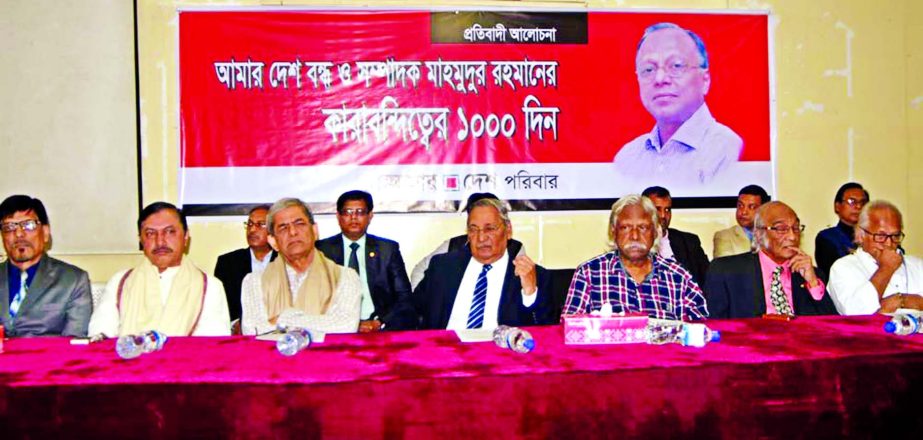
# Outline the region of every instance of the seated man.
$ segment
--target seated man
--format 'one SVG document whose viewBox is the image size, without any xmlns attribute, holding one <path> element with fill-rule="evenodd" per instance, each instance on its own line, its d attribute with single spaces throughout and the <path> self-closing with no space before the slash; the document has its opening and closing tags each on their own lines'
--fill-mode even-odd
<svg viewBox="0 0 923 440">
<path fill-rule="evenodd" d="M 753 223 L 756 210 L 763 204 L 770 200 L 769 196 L 763 188 L 756 185 L 748 185 L 740 190 L 737 201 L 736 216 L 737 225 L 730 228 L 719 231 L 714 234 L 714 258 L 750 252 L 752 248 L 753 230 Z"/>
<path fill-rule="evenodd" d="M 416 289 L 423 277 L 431 259 L 435 256 L 464 249 L 469 246 L 468 238 L 468 234 L 462 234 L 446 240 L 430 253 L 415 265 L 411 272 L 410 278 L 412 288 Z M 496 195 L 488 192 L 483 193 L 474 193 L 469 196 L 465 205 L 464 212 L 469 213 L 474 202 L 484 198 L 488 198 L 499 200 Z M 523 245 L 520 241 L 511 238 L 507 246 L 515 256 L 526 255 Z"/>
<path fill-rule="evenodd" d="M 669 228 L 672 217 L 672 198 L 670 192 L 666 188 L 655 186 L 643 190 L 642 195 L 649 198 L 656 208 L 663 235 L 660 238 L 658 249 L 659 255 L 665 258 L 673 258 L 692 274 L 695 281 L 700 287 L 704 285 L 709 259 L 702 248 L 700 240 L 697 235 L 675 229 Z"/>
<path fill-rule="evenodd" d="M 841 258 L 834 263 L 831 269 L 829 290 L 838 311 L 844 315 L 859 315 L 894 312 L 898 308 L 923 310 L 923 299 L 920 295 L 923 290 L 923 261 L 916 257 L 904 255 L 899 246 L 904 237 L 902 216 L 898 208 L 886 201 L 874 201 L 864 206 L 858 219 L 856 234 L 861 247 L 854 253 Z"/>
<path fill-rule="evenodd" d="M 606 303 L 611 304 L 613 312 L 626 312 L 643 313 L 655 318 L 679 320 L 694 320 L 707 318 L 709 314 L 702 292 L 690 273 L 679 264 L 658 254 L 657 246 L 662 235 L 656 209 L 649 198 L 634 194 L 622 197 L 613 205 L 609 221 L 610 227 L 608 233 L 612 251 L 592 259 L 577 267 L 563 309 L 562 315 L 585 314 L 600 309 Z"/>
<path fill-rule="evenodd" d="M 498 325 L 522 326 L 551 323 L 550 310 L 550 279 L 544 269 L 536 264 L 527 256 L 515 256 L 507 246 L 513 233 L 507 209 L 498 199 L 486 198 L 473 203 L 468 213 L 468 248 L 435 256 L 432 260 L 423 279 L 412 295 L 414 307 L 402 307 L 402 328 L 418 327 L 425 329 L 461 329 L 492 328 Z"/>
<path fill-rule="evenodd" d="M 0 263 L 0 323 L 4 328 L 7 336 L 37 336 L 50 335 L 85 337 L 92 308 L 91 289 L 88 275 L 85 271 L 47 255 L 45 251 L 51 239 L 50 223 L 44 206 L 40 200 L 24 195 L 15 195 L 9 197 L 0 204 L 0 225 L 7 261 Z"/>
<path fill-rule="evenodd" d="M 273 204 L 267 216 L 270 245 L 282 256 L 270 263 L 262 273 L 251 273 L 245 277 L 242 286 L 242 333 L 248 335 L 263 333 L 281 326 L 288 327 L 300 327 L 328 333 L 343 333 L 356 332 L 359 323 L 361 294 L 361 283 L 356 272 L 335 263 L 314 247 L 319 231 L 307 204 L 296 198 L 283 198 Z"/>
<path fill-rule="evenodd" d="M 411 294 L 411 288 L 398 242 L 366 233 L 373 216 L 373 199 L 369 193 L 362 191 L 348 191 L 340 196 L 337 201 L 337 218 L 341 233 L 316 242 L 316 247 L 337 264 L 346 265 L 358 273 L 361 281 L 362 300 L 361 304 L 359 332 L 377 331 L 388 326 L 394 307 L 401 298 Z"/>
<path fill-rule="evenodd" d="M 164 202 L 155 202 L 142 209 L 137 222 L 140 240 L 145 258 L 137 267 L 118 272 L 110 279 L 90 320 L 89 331 L 90 335 L 103 334 L 109 337 L 136 334 L 150 330 L 157 330 L 168 336 L 222 336 L 230 334 L 230 323 L 225 293 L 221 282 L 195 266 L 184 254 L 190 237 L 185 215 L 174 205 Z"/>
<path fill-rule="evenodd" d="M 800 249 L 800 240 L 804 228 L 794 211 L 783 202 L 771 202 L 761 206 L 757 211 L 754 221 L 754 240 L 757 246 L 754 252 L 713 259 L 708 272 L 705 290 L 712 318 L 736 318 L 759 317 L 765 314 L 796 315 L 812 315 L 837 314 L 829 296 L 825 294 L 825 285 L 817 274 L 810 257 Z"/>
<path fill-rule="evenodd" d="M 276 258 L 277 254 L 269 245 L 266 218 L 270 205 L 260 205 L 251 209 L 248 216 L 248 220 L 244 223 L 248 247 L 218 256 L 214 274 L 223 284 L 227 299 L 231 321 L 241 318 L 241 286 L 243 278 L 249 273 L 262 271 L 272 261 Z"/>
<path fill-rule="evenodd" d="M 841 186 L 835 195 L 834 204 L 834 210 L 840 220 L 836 226 L 822 230 L 817 235 L 815 241 L 815 254 L 818 266 L 822 273 L 829 274 L 831 267 L 836 260 L 856 250 L 855 226 L 858 221 L 860 211 L 869 200 L 868 192 L 858 183 L 850 182 Z"/>
</svg>

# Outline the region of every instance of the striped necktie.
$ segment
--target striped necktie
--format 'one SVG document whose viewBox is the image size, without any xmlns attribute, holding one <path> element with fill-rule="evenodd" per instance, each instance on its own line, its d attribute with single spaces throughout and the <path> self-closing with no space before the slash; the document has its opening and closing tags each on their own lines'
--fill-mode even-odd
<svg viewBox="0 0 923 440">
<path fill-rule="evenodd" d="M 19 308 L 27 293 L 28 286 L 27 288 L 28 275 L 27 271 L 22 271 L 20 276 L 21 280 L 19 292 L 15 295 L 11 303 L 9 308 L 11 317 L 15 317 L 18 312 Z"/>
<path fill-rule="evenodd" d="M 489 264 L 485 264 L 482 269 L 477 280 L 467 323 L 467 329 L 481 328 L 483 324 L 487 292 L 487 272 L 493 267 Z"/>
<path fill-rule="evenodd" d="M 777 314 L 789 315 L 793 314 L 787 298 L 784 292 L 781 281 L 781 275 L 783 268 L 782 266 L 777 266 L 773 273 L 770 290 L 770 296 L 772 304 L 775 309 Z"/>
</svg>

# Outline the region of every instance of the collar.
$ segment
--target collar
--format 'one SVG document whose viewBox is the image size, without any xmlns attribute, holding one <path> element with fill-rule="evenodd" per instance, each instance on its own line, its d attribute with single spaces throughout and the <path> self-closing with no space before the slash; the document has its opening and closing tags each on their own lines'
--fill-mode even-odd
<svg viewBox="0 0 923 440">
<path fill-rule="evenodd" d="M 259 261 L 263 263 L 267 263 L 272 260 L 271 259 L 273 252 L 272 248 L 264 257 L 265 258 L 260 259 L 256 257 L 254 252 L 253 249 L 248 247 L 251 259 L 254 260 Z"/>
<path fill-rule="evenodd" d="M 621 263 L 621 256 L 619 250 L 614 250 L 612 253 L 614 257 L 610 261 L 609 271 L 611 272 L 620 271 L 627 275 L 629 274 Z M 654 253 L 647 256 L 652 260 L 652 269 L 647 278 L 654 276 L 664 264 L 666 260 L 658 254 Z"/>
<path fill-rule="evenodd" d="M 348 248 L 351 243 L 356 243 L 360 245 L 360 247 L 365 247 L 367 237 L 367 233 L 363 234 L 358 240 L 353 241 L 351 240 L 343 234 L 341 233 L 342 238 L 345 246 Z"/>
<path fill-rule="evenodd" d="M 670 140 L 669 142 L 677 142 L 691 149 L 697 149 L 703 146 L 708 127 L 716 121 L 708 109 L 707 104 L 703 103 L 690 118 L 683 123 Z M 649 149 L 652 149 L 659 152 L 663 147 L 660 141 L 659 129 L 656 124 L 648 135 L 644 145 Z"/>
<path fill-rule="evenodd" d="M 37 263 L 27 269 L 26 268 L 27 278 L 27 286 L 31 286 L 31 284 L 34 279 L 36 273 L 44 258 L 44 255 Z M 22 271 L 8 260 L 7 263 L 7 269 L 8 279 L 15 279 L 19 280 L 21 276 Z"/>
<path fill-rule="evenodd" d="M 783 273 L 787 273 L 790 272 L 790 261 L 786 261 L 780 264 L 776 263 L 772 258 L 761 249 L 758 253 L 761 266 L 763 267 L 767 267 L 774 271 L 778 267 L 783 267 Z"/>
</svg>

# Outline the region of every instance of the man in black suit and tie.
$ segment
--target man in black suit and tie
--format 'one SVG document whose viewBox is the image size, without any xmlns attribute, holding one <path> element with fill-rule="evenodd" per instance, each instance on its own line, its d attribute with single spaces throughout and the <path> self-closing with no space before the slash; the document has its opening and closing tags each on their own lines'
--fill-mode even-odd
<svg viewBox="0 0 923 440">
<path fill-rule="evenodd" d="M 359 332 L 370 332 L 392 327 L 395 306 L 402 299 L 412 293 L 404 262 L 397 242 L 366 233 L 372 219 L 374 206 L 371 194 L 363 191 L 353 190 L 342 194 L 337 201 L 337 219 L 342 233 L 317 241 L 315 246 L 326 256 L 338 264 L 351 268 L 357 272 L 363 282 Z"/>
<path fill-rule="evenodd" d="M 51 231 L 47 213 L 41 201 L 26 195 L 15 195 L 4 200 L 0 206 L 0 231 L 8 260 L 0 264 L 0 324 L 4 327 L 7 336 L 38 336 L 49 335 L 86 337 L 92 308 L 91 289 L 88 274 L 83 270 L 47 255 L 45 251 L 51 240 Z"/>
<path fill-rule="evenodd" d="M 507 209 L 498 199 L 485 198 L 472 204 L 467 220 L 468 248 L 433 257 L 423 279 L 413 293 L 413 303 L 420 329 L 462 329 L 491 328 L 501 325 L 517 326 L 547 324 L 556 321 L 550 315 L 550 278 L 545 270 L 525 255 L 515 256 L 507 246 L 513 233 Z M 405 307 L 402 312 L 411 310 Z"/>
<path fill-rule="evenodd" d="M 705 278 L 709 263 L 708 258 L 701 245 L 700 239 L 697 235 L 675 229 L 669 228 L 672 217 L 672 198 L 670 192 L 665 188 L 657 186 L 646 188 L 641 195 L 649 198 L 657 209 L 659 219 L 663 232 L 659 245 L 658 253 L 661 257 L 674 259 L 692 274 L 694 281 L 700 286 L 704 286 Z"/>
<path fill-rule="evenodd" d="M 248 220 L 244 223 L 248 247 L 230 252 L 219 256 L 216 265 L 214 274 L 224 285 L 231 320 L 233 321 L 241 318 L 241 287 L 244 277 L 251 272 L 260 272 L 272 261 L 276 258 L 277 254 L 268 243 L 267 216 L 270 205 L 260 205 L 251 209 L 248 216 Z"/>
<path fill-rule="evenodd" d="M 736 318 L 759 317 L 765 314 L 776 315 L 816 315 L 837 314 L 831 298 L 826 292 L 825 285 L 812 263 L 811 257 L 800 249 L 800 242 L 804 227 L 793 210 L 783 202 L 770 202 L 758 207 L 754 221 L 754 235 L 755 251 L 716 259 L 710 264 L 705 291 L 711 318 Z"/>
</svg>

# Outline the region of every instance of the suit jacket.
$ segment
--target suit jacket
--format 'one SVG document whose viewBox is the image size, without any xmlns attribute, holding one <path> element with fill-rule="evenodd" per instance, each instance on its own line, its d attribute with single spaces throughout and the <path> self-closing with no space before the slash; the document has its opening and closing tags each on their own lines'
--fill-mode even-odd
<svg viewBox="0 0 923 440">
<path fill-rule="evenodd" d="M 241 318 L 242 309 L 241 306 L 241 290 L 242 282 L 245 276 L 252 272 L 250 248 L 243 248 L 219 256 L 214 271 L 214 276 L 220 280 L 224 286 L 231 321 Z M 271 261 L 275 260 L 277 253 L 271 250 Z"/>
<path fill-rule="evenodd" d="M 370 234 L 366 234 L 365 255 L 366 281 L 375 309 L 371 317 L 384 323 L 386 329 L 392 328 L 393 310 L 396 304 L 404 297 L 408 297 L 411 293 L 411 288 L 404 261 L 397 242 Z M 343 245 L 343 234 L 338 234 L 316 242 L 314 246 L 339 265 L 346 266 Z"/>
<path fill-rule="evenodd" d="M 705 292 L 710 318 L 738 318 L 761 317 L 766 311 L 766 301 L 759 255 L 754 253 L 747 253 L 715 259 L 711 264 L 708 272 Z M 793 272 L 791 282 L 793 307 L 795 315 L 825 315 L 838 314 L 829 294 L 825 294 L 821 300 L 815 301 L 806 288 L 806 282 L 799 273 Z"/>
<path fill-rule="evenodd" d="M 45 254 L 41 259 L 33 280 L 15 318 L 11 319 L 9 312 L 8 261 L 0 264 L 0 320 L 8 336 L 31 336 L 54 335 L 83 337 L 87 335 L 88 324 L 92 310 L 92 294 L 88 273 L 77 267 L 51 257 Z"/>
<path fill-rule="evenodd" d="M 676 261 L 691 273 L 695 281 L 700 287 L 704 285 L 709 264 L 709 260 L 702 247 L 700 240 L 697 235 L 674 229 L 668 228 L 668 234 L 669 242 Z"/>
<path fill-rule="evenodd" d="M 836 226 L 822 230 L 817 235 L 815 241 L 815 256 L 818 266 L 824 273 L 829 274 L 833 263 L 838 259 L 855 251 L 858 246 L 854 243 L 853 228 L 840 221 Z"/>
<path fill-rule="evenodd" d="M 449 321 L 460 284 L 472 256 L 469 249 L 465 249 L 436 256 L 432 260 L 424 278 L 413 293 L 413 307 L 402 307 L 401 312 L 413 314 L 402 316 L 401 325 L 409 329 L 417 326 L 422 329 L 445 329 Z M 515 326 L 541 325 L 556 322 L 551 316 L 551 279 L 547 271 L 540 266 L 536 266 L 538 295 L 531 307 L 525 307 L 522 303 L 522 286 L 519 277 L 515 275 L 512 260 L 515 256 L 511 248 L 507 248 L 510 259 L 505 275 L 498 311 L 498 324 Z"/>
<path fill-rule="evenodd" d="M 716 232 L 713 239 L 714 243 L 714 248 L 713 257 L 716 258 L 750 252 L 751 250 L 751 242 L 743 228 L 738 225 L 733 226 L 733 227 Z"/>
</svg>

